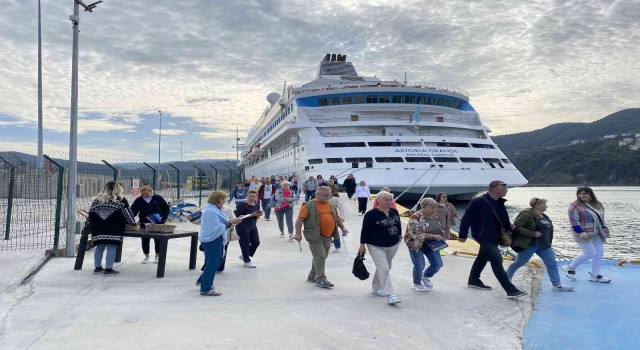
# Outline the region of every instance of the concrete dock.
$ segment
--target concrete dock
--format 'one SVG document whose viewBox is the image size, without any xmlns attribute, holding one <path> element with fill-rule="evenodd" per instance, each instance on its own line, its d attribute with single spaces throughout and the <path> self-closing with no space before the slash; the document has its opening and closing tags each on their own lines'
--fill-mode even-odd
<svg viewBox="0 0 640 350">
<path fill-rule="evenodd" d="M 424 294 L 411 289 L 412 266 L 406 246 L 402 244 L 393 262 L 392 275 L 395 292 L 403 303 L 391 306 L 371 293 L 371 279 L 360 281 L 350 273 L 359 241 L 362 217 L 357 215 L 357 202 L 348 200 L 343 193 L 342 198 L 348 212 L 346 225 L 352 233 L 345 239 L 340 253 L 330 253 L 327 263 L 327 277 L 336 287 L 322 290 L 306 280 L 312 259 L 307 244 L 303 239 L 301 253 L 297 241 L 280 238 L 274 213 L 270 221 L 258 220 L 261 244 L 253 260 L 257 269 L 243 268 L 237 241 L 230 243 L 225 273 L 216 275 L 214 286 L 224 294 L 220 297 L 202 297 L 194 283 L 199 275 L 204 256 L 199 253 L 197 270 L 188 270 L 189 238 L 169 240 L 165 278 L 155 278 L 157 264 L 141 264 L 143 257 L 139 239 L 125 238 L 122 261 L 114 267 L 122 273 L 112 277 L 92 274 L 94 249 L 87 253 L 82 271 L 75 271 L 73 258 L 54 258 L 24 287 L 18 283 L 42 257 L 42 253 L 1 253 L 0 258 L 0 349 L 354 349 L 403 349 L 418 348 L 441 349 L 522 349 L 523 329 L 532 311 L 542 269 L 525 267 L 516 275 L 514 284 L 531 294 L 516 301 L 508 299 L 487 265 L 482 276 L 483 282 L 494 287 L 490 292 L 467 288 L 466 284 L 473 257 L 447 255 L 443 257 L 444 267 L 433 279 L 434 289 Z M 376 270 L 368 253 L 365 263 L 372 274 Z M 179 229 L 199 229 L 191 223 L 179 223 Z"/>
</svg>

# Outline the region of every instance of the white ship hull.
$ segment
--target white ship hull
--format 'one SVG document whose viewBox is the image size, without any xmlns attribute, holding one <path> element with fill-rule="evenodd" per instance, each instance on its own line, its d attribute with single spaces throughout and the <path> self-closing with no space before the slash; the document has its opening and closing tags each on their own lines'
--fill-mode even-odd
<svg viewBox="0 0 640 350">
<path fill-rule="evenodd" d="M 483 125 L 477 113 L 469 103 L 467 94 L 462 90 L 450 87 L 387 82 L 355 75 L 355 68 L 350 75 L 324 75 L 322 66 L 317 79 L 298 88 L 289 87 L 281 98 L 278 94 L 270 94 L 271 103 L 248 136 L 240 165 L 244 167 L 246 176 L 297 175 L 304 181 L 310 176 L 336 176 L 341 184 L 350 172 L 359 181 L 363 180 L 374 192 L 385 186 L 405 200 L 444 192 L 455 200 L 466 200 L 486 189 L 491 180 L 502 180 L 512 187 L 524 185 L 528 182 L 491 140 L 488 135 L 489 129 Z M 350 62 L 325 60 L 323 65 L 333 66 Z M 261 150 L 258 155 L 254 150 L 257 144 Z"/>
</svg>

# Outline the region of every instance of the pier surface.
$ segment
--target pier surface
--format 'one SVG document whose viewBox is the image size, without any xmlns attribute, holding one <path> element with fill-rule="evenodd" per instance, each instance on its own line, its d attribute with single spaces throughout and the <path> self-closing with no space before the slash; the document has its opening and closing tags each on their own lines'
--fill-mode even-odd
<svg viewBox="0 0 640 350">
<path fill-rule="evenodd" d="M 331 252 L 327 262 L 327 277 L 336 287 L 332 289 L 323 289 L 305 281 L 312 261 L 308 246 L 303 239 L 301 253 L 297 242 L 280 238 L 274 214 L 269 222 L 262 219 L 258 221 L 261 243 L 254 259 L 257 269 L 242 267 L 238 242 L 231 242 L 225 272 L 216 276 L 215 287 L 224 293 L 221 297 L 201 297 L 195 283 L 200 270 L 188 270 L 189 239 L 170 239 L 165 278 L 155 278 L 156 264 L 140 264 L 143 258 L 139 239 L 125 238 L 122 261 L 114 266 L 121 273 L 117 276 L 92 275 L 93 250 L 87 252 L 83 270 L 74 271 L 74 258 L 54 258 L 25 287 L 17 284 L 41 257 L 31 253 L 1 253 L 0 348 L 5 349 L 131 349 L 396 349 L 419 348 L 442 349 L 521 349 L 523 329 L 532 311 L 535 297 L 527 296 L 517 301 L 507 299 L 487 264 L 482 277 L 484 282 L 494 287 L 491 291 L 468 289 L 466 284 L 473 257 L 447 255 L 443 257 L 444 266 L 433 280 L 435 287 L 431 292 L 422 293 L 412 290 L 412 266 L 406 246 L 402 244 L 393 262 L 392 275 L 395 292 L 403 302 L 392 307 L 384 299 L 371 294 L 371 279 L 360 281 L 350 273 L 359 241 L 362 217 L 357 215 L 357 203 L 342 195 L 348 213 L 346 225 L 352 233 L 344 239 L 340 254 Z M 517 274 L 514 282 L 518 287 L 531 293 L 537 287 L 541 269 L 526 267 Z M 367 254 L 366 264 L 371 274 L 376 270 L 372 260 Z M 195 229 L 191 223 L 179 223 L 179 228 Z M 198 269 L 204 258 L 200 252 Z"/>
</svg>

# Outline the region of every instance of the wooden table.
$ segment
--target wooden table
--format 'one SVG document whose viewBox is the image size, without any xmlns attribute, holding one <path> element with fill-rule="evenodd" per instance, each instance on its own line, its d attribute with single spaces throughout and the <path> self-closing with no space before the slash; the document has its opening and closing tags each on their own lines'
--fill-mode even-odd
<svg viewBox="0 0 640 350">
<path fill-rule="evenodd" d="M 159 240 L 159 258 L 156 277 L 159 278 L 163 278 L 164 276 L 168 246 L 168 242 L 170 239 L 186 237 L 191 237 L 189 264 L 189 269 L 192 270 L 196 268 L 196 264 L 198 241 L 198 231 L 176 231 L 172 233 L 164 233 L 146 232 L 144 228 L 137 231 L 125 231 L 123 237 L 153 238 Z M 88 235 L 82 234 L 74 268 L 76 270 L 81 270 L 84 261 L 85 249 L 88 239 Z M 118 246 L 115 262 L 121 262 L 122 244 Z"/>
</svg>

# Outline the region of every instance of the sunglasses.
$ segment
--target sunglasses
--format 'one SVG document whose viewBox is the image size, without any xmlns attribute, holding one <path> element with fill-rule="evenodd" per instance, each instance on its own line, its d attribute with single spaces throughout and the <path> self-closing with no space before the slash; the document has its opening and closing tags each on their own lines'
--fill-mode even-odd
<svg viewBox="0 0 640 350">
<path fill-rule="evenodd" d="M 492 187 L 502 186 L 507 187 L 507 184 L 505 183 L 500 183 L 502 184 L 498 184 L 491 187 L 494 188 Z"/>
</svg>

